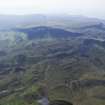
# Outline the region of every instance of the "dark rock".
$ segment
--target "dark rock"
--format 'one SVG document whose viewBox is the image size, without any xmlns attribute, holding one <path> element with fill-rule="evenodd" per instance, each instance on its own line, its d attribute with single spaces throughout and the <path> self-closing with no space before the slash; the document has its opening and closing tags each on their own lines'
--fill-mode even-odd
<svg viewBox="0 0 105 105">
<path fill-rule="evenodd" d="M 50 104 L 51 105 L 74 105 L 72 103 L 62 100 L 53 100 L 55 101 L 51 101 Z"/>
</svg>

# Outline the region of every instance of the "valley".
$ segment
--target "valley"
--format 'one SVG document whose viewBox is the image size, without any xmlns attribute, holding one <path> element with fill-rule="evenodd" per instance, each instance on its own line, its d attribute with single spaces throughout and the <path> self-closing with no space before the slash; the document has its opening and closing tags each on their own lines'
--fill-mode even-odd
<svg viewBox="0 0 105 105">
<path fill-rule="evenodd" d="M 74 104 L 73 105 L 105 105 L 105 94 L 104 96 L 105 90 L 105 27 L 103 20 L 94 19 L 83 17 L 52 17 L 39 16 L 39 19 L 37 15 L 35 19 L 31 17 L 29 23 L 26 22 L 21 24 L 19 23 L 17 24 L 21 25 L 16 27 L 17 23 L 12 27 L 8 29 L 5 28 L 0 30 L 0 105 L 38 105 L 38 98 L 42 96 L 40 96 L 40 88 L 46 87 L 48 93 L 47 95 L 50 101 L 57 100 L 64 100 Z M 38 20 L 42 19 L 43 21 L 42 23 Z"/>
</svg>

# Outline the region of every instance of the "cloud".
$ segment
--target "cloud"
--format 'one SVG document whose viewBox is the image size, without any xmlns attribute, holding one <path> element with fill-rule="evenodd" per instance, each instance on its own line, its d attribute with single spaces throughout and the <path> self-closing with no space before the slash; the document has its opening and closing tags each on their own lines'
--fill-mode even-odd
<svg viewBox="0 0 105 105">
<path fill-rule="evenodd" d="M 105 5 L 105 1 L 103 0 L 0 0 L 0 12 L 1 14 L 5 13 L 10 14 L 23 14 L 40 13 L 62 13 L 73 14 L 77 14 L 77 15 L 79 14 L 99 17 L 103 17 L 104 15 Z"/>
</svg>

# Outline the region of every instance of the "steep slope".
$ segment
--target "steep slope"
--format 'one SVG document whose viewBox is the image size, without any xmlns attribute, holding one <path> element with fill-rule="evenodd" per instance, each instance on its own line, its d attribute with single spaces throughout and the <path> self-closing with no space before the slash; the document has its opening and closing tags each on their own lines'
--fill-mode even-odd
<svg viewBox="0 0 105 105">
<path fill-rule="evenodd" d="M 18 24 L 23 27 L 15 28 L 13 24 L 12 29 L 8 29 L 0 31 L 0 105 L 38 105 L 37 101 L 40 96 L 40 88 L 44 86 L 46 87 L 48 92 L 48 96 L 51 101 L 56 100 L 63 100 L 74 103 L 73 105 L 105 105 L 105 94 L 104 96 L 105 90 L 105 38 L 104 23 L 100 24 L 100 20 L 80 17 L 61 17 L 60 20 L 58 16 L 56 17 L 46 17 L 49 21 L 43 25 L 34 23 L 34 27 L 31 22 L 23 24 Z M 38 17 L 35 21 L 37 22 Z M 32 21 L 33 23 L 33 18 Z"/>
<path fill-rule="evenodd" d="M 34 102 L 35 97 L 37 97 L 37 88 L 42 84 L 46 85 L 48 89 L 49 97 L 51 100 L 55 99 L 60 99 L 70 101 L 74 103 L 74 105 L 78 103 L 81 105 L 87 105 L 87 100 L 86 100 L 88 97 L 88 103 L 91 104 L 94 102 L 89 100 L 93 98 L 95 105 L 100 105 L 100 103 L 104 103 L 104 97 L 102 93 L 100 92 L 104 91 L 105 82 L 105 78 L 104 76 L 105 72 L 105 68 L 104 64 L 105 60 L 104 53 L 105 55 L 105 48 L 104 41 L 101 40 L 82 38 L 81 34 L 80 37 L 75 37 L 68 32 L 69 38 L 65 36 L 65 38 L 60 38 L 54 34 L 52 34 L 55 29 L 51 28 L 50 29 L 50 33 L 49 33 L 52 39 L 53 40 L 46 40 L 46 37 L 42 37 L 46 34 L 42 34 L 43 35 L 40 37 L 44 40 L 38 40 L 36 39 L 41 39 L 38 37 L 39 38 L 34 37 L 32 41 L 31 38 L 26 38 L 29 33 L 27 34 L 23 34 L 24 31 L 18 32 L 22 34 L 21 35 L 19 39 L 23 39 L 18 41 L 16 36 L 18 36 L 17 32 L 13 34 L 14 38 L 12 38 L 12 42 L 9 38 L 7 38 L 11 43 L 11 44 L 7 46 L 9 47 L 5 46 L 2 47 L 2 51 L 6 51 L 4 58 L 3 55 L 0 60 L 0 79 L 1 77 L 0 84 L 0 102 L 4 105 L 8 104 L 6 103 L 14 104 L 18 103 L 20 105 L 26 105 L 30 103 L 36 103 L 36 101 Z M 61 30 L 60 35 L 64 37 L 66 31 L 58 29 L 57 32 Z M 39 27 L 37 28 L 33 28 L 34 32 L 40 32 Z M 45 27 L 40 29 L 42 33 L 44 29 L 45 33 L 47 31 Z M 6 46 L 8 41 L 4 39 L 2 43 L 6 43 Z M 86 92 L 89 91 L 93 91 L 92 92 L 91 96 Z M 102 89 L 98 91 L 94 91 L 98 89 Z M 77 35 L 78 36 L 78 32 Z"/>
</svg>

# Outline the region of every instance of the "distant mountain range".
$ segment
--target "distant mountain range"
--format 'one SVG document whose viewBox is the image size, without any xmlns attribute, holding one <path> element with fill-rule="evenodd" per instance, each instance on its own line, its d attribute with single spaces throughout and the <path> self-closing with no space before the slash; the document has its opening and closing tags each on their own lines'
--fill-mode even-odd
<svg viewBox="0 0 105 105">
<path fill-rule="evenodd" d="M 69 29 L 69 27 L 73 28 L 82 26 L 87 25 L 91 25 L 91 24 L 93 25 L 97 23 L 104 22 L 104 20 L 97 19 L 84 17 L 85 16 L 74 16 L 64 15 L 66 16 L 59 15 L 61 16 L 57 15 L 56 16 L 50 15 L 46 15 L 34 14 L 32 15 L 0 15 L 0 29 L 8 29 L 16 27 L 20 27 L 24 26 L 22 27 L 38 26 L 55 26 L 59 28 L 60 27 L 64 27 L 68 29 Z"/>
</svg>

